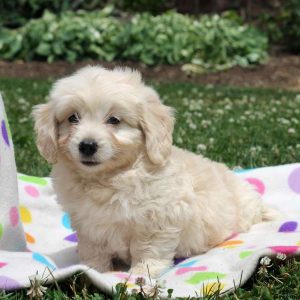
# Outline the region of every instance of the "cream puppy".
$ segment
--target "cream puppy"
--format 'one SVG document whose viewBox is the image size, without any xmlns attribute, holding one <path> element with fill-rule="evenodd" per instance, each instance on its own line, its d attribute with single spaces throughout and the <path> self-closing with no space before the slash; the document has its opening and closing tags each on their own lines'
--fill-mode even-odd
<svg viewBox="0 0 300 300">
<path fill-rule="evenodd" d="M 112 257 L 119 257 L 131 266 L 130 273 L 149 274 L 154 277 L 172 265 L 173 257 L 185 257 L 202 253 L 222 242 L 234 232 L 245 232 L 254 224 L 272 218 L 273 211 L 263 205 L 259 196 L 250 185 L 237 177 L 224 165 L 172 146 L 172 136 L 174 121 L 174 110 L 162 104 L 157 93 L 151 88 L 144 84 L 139 73 L 128 69 L 120 69 L 108 70 L 98 66 L 81 68 L 75 75 L 58 80 L 51 90 L 49 103 L 35 106 L 33 113 L 39 151 L 53 166 L 53 183 L 60 203 L 70 215 L 73 228 L 77 231 L 79 242 L 78 247 L 81 261 L 103 273 L 112 269 Z"/>
</svg>

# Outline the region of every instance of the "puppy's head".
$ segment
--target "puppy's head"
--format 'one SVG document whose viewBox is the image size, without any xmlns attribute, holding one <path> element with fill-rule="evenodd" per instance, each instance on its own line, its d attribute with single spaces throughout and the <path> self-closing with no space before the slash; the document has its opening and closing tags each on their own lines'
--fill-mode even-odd
<svg viewBox="0 0 300 300">
<path fill-rule="evenodd" d="M 40 153 L 51 163 L 56 163 L 63 159 L 75 167 L 90 172 L 104 170 L 108 167 L 113 168 L 133 162 L 141 153 L 145 153 L 148 160 L 155 165 L 161 165 L 166 162 L 171 150 L 174 119 L 172 109 L 162 104 L 156 92 L 151 88 L 144 85 L 138 72 L 127 69 L 119 69 L 109 70 L 99 67 L 86 67 L 69 77 L 61 79 L 55 83 L 50 94 L 50 101 L 45 104 L 37 105 L 34 109 L 33 114 L 35 121 L 35 129 L 37 133 L 37 143 Z"/>
</svg>

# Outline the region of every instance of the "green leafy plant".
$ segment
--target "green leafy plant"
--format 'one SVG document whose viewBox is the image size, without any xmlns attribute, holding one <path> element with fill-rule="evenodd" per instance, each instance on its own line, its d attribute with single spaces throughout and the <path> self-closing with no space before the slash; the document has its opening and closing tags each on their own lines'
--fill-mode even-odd
<svg viewBox="0 0 300 300">
<path fill-rule="evenodd" d="M 56 16 L 50 12 L 46 12 L 41 19 L 32 20 L 23 27 L 18 30 L 4 30 L 0 31 L 0 57 L 7 59 L 13 59 L 18 58 L 28 60 L 38 59 L 50 62 L 57 60 L 66 60 L 71 62 L 85 58 L 98 59 L 106 61 L 111 61 L 118 55 L 120 47 L 124 44 L 122 36 L 122 24 L 114 18 L 110 17 L 110 8 L 105 10 L 89 13 L 83 11 L 78 13 L 68 12 L 60 16 Z"/>
<path fill-rule="evenodd" d="M 154 0 L 94 0 L 20 0 L 12 0 L 6 1 L 2 0 L 0 3 L 0 24 L 10 28 L 16 28 L 22 26 L 31 19 L 42 17 L 46 10 L 56 14 L 60 14 L 69 11 L 76 11 L 80 10 L 93 11 L 97 9 L 101 9 L 108 5 L 113 5 L 121 11 L 140 11 L 138 12 L 147 11 L 153 13 L 158 13 L 166 10 L 174 6 L 175 0 L 160 1 Z"/>
<path fill-rule="evenodd" d="M 117 60 L 130 60 L 139 61 L 148 65 L 154 65 L 163 63 L 172 64 L 183 64 L 192 63 L 192 67 L 198 70 L 217 70 L 229 68 L 236 65 L 245 66 L 260 63 L 267 57 L 267 39 L 265 35 L 250 25 L 243 25 L 239 19 L 226 16 L 215 15 L 211 16 L 207 15 L 200 18 L 189 17 L 172 11 L 159 15 L 153 16 L 148 13 L 137 14 L 131 20 L 123 21 L 113 16 L 113 7 L 106 7 L 105 9 L 92 12 L 80 11 L 75 13 L 69 11 L 57 16 L 47 11 L 40 19 L 32 20 L 22 27 L 14 30 L 0 29 L 0 58 L 10 60 L 15 59 L 32 60 L 36 59 L 51 62 L 55 60 L 64 60 L 71 61 L 87 59 L 97 59 L 105 61 Z M 188 69 L 189 65 L 184 67 Z"/>
<path fill-rule="evenodd" d="M 271 13 L 262 13 L 259 18 L 258 22 L 258 26 L 267 34 L 271 43 L 277 45 L 281 46 L 282 48 L 291 52 L 298 53 L 300 52 L 300 0 L 286 0 L 282 2 L 282 6 L 276 10 Z"/>
<path fill-rule="evenodd" d="M 300 4 L 299 0 L 286 0 L 283 9 L 279 18 L 279 25 L 282 31 L 282 37 L 283 37 L 282 41 L 285 47 L 293 52 L 300 53 Z"/>
<path fill-rule="evenodd" d="M 201 37 L 198 41 L 198 48 L 192 60 L 193 64 L 199 67 L 199 70 L 203 69 L 213 70 L 222 70 L 230 68 L 237 65 L 243 67 L 264 62 L 266 60 L 267 56 L 268 41 L 266 35 L 250 25 L 242 24 L 236 20 L 233 20 L 217 15 L 211 16 L 203 16 L 199 23 L 198 30 L 198 35 Z"/>
</svg>

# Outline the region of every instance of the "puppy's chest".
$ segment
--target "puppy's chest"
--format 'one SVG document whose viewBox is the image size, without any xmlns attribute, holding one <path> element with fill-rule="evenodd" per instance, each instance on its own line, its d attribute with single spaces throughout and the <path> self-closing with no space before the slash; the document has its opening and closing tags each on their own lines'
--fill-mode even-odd
<svg viewBox="0 0 300 300">
<path fill-rule="evenodd" d="M 168 189 L 164 185 L 164 180 L 159 180 L 151 178 L 145 178 L 137 172 L 133 171 L 129 171 L 124 174 L 112 178 L 107 186 L 96 185 L 92 183 L 85 186 L 85 194 L 91 199 L 105 208 L 105 209 L 115 213 L 118 211 L 120 215 L 128 215 L 134 210 L 138 210 L 141 204 L 145 205 L 149 201 L 159 198 L 164 197 Z"/>
<path fill-rule="evenodd" d="M 79 210 L 74 211 L 71 216 L 74 222 L 75 229 L 79 231 L 88 239 L 97 243 L 101 242 L 103 244 L 115 250 L 120 248 L 121 252 L 128 249 L 132 233 L 132 222 L 128 218 L 122 209 L 119 203 L 108 203 L 110 202 L 99 203 L 91 199 L 86 198 L 84 203 Z"/>
</svg>

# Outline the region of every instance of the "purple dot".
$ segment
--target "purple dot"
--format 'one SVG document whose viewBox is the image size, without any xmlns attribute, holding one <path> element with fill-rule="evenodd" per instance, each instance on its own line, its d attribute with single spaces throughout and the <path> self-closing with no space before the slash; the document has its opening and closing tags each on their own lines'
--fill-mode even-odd
<svg viewBox="0 0 300 300">
<path fill-rule="evenodd" d="M 174 265 L 176 265 L 182 262 L 188 258 L 179 257 L 181 258 L 174 258 Z"/>
<path fill-rule="evenodd" d="M 290 221 L 283 223 L 280 227 L 278 231 L 281 232 L 292 232 L 296 230 L 298 225 L 298 223 L 294 221 Z"/>
<path fill-rule="evenodd" d="M 6 144 L 9 146 L 9 140 L 7 131 L 6 127 L 5 122 L 6 121 L 2 120 L 1 125 L 1 129 L 3 138 Z"/>
<path fill-rule="evenodd" d="M 289 176 L 288 181 L 289 187 L 296 193 L 300 194 L 300 168 L 296 168 L 298 169 L 294 169 Z"/>
<path fill-rule="evenodd" d="M 74 233 L 72 233 L 72 234 L 65 237 L 64 240 L 65 240 L 76 243 L 78 242 L 78 240 L 76 232 Z"/>
<path fill-rule="evenodd" d="M 0 276 L 0 289 L 7 290 L 9 290 L 18 289 L 22 287 L 17 281 L 13 279 L 6 276 Z"/>
</svg>

